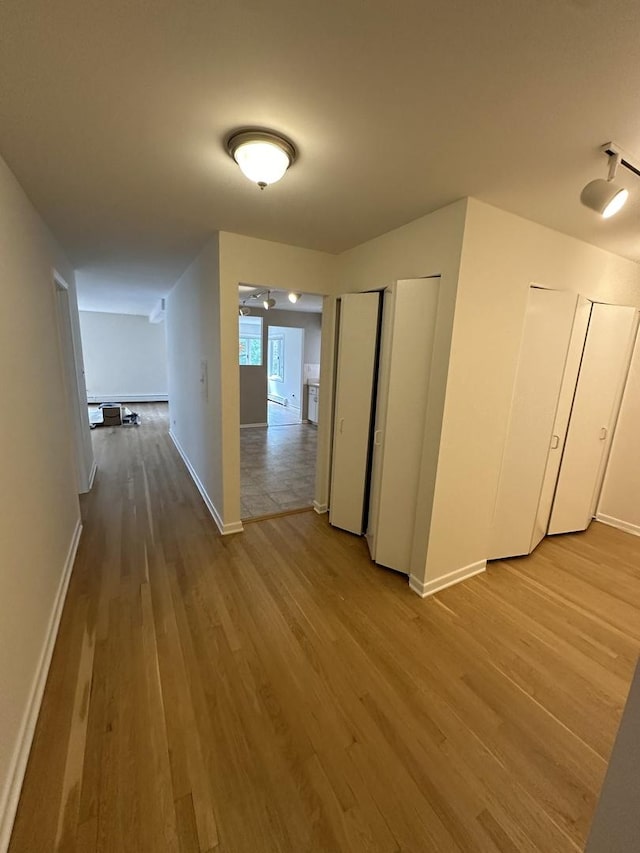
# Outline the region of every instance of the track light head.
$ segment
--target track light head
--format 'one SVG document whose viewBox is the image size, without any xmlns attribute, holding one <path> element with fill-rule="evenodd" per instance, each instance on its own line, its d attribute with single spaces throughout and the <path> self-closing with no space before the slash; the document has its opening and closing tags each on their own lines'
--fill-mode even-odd
<svg viewBox="0 0 640 853">
<path fill-rule="evenodd" d="M 266 297 L 263 302 L 264 310 L 268 310 L 276 306 L 276 299 L 272 298 L 269 290 Z"/>
<path fill-rule="evenodd" d="M 617 213 L 625 204 L 629 195 L 628 190 L 617 184 L 612 180 L 596 179 L 585 186 L 580 197 L 582 204 L 598 213 L 604 218 L 609 218 Z"/>
<path fill-rule="evenodd" d="M 615 183 L 616 172 L 620 165 L 640 176 L 640 171 L 626 159 L 624 159 L 618 146 L 613 141 L 601 146 L 601 151 L 609 157 L 607 179 L 596 179 L 587 184 L 581 192 L 581 202 L 604 218 L 609 218 L 619 212 L 628 199 L 629 193 L 627 189 Z"/>
<path fill-rule="evenodd" d="M 297 292 L 289 292 L 288 294 L 288 298 L 290 302 L 295 304 L 300 299 L 302 294 Z"/>
</svg>

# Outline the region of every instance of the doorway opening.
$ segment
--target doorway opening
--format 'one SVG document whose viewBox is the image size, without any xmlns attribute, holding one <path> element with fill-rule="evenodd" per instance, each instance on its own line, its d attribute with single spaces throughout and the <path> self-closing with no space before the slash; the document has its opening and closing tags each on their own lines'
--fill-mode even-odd
<svg viewBox="0 0 640 853">
<path fill-rule="evenodd" d="M 304 387 L 304 343 L 305 331 L 304 327 L 296 327 L 278 326 L 269 324 L 267 335 L 267 420 L 268 426 L 284 426 L 302 423 Z"/>
<path fill-rule="evenodd" d="M 322 297 L 311 294 L 300 294 L 295 304 L 288 300 L 288 292 L 245 285 L 239 285 L 239 340 L 241 451 L 241 516 L 243 521 L 312 508 L 315 492 L 318 410 L 317 402 L 320 377 L 320 353 Z"/>
</svg>

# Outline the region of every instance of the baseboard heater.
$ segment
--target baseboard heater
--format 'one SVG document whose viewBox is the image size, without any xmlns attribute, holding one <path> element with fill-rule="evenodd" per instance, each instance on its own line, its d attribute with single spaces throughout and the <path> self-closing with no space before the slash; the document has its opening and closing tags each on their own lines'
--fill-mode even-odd
<svg viewBox="0 0 640 853">
<path fill-rule="evenodd" d="M 270 401 L 286 407 L 289 403 L 288 398 L 284 397 L 280 395 L 268 393 L 268 400 Z"/>
</svg>

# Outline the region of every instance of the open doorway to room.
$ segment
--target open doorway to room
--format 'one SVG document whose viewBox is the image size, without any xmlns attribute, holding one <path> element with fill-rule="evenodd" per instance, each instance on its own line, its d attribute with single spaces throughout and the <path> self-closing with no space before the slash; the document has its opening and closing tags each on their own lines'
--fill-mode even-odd
<svg viewBox="0 0 640 853">
<path fill-rule="evenodd" d="M 320 376 L 320 353 L 322 297 L 310 294 L 296 294 L 296 302 L 290 301 L 288 292 L 241 285 L 239 291 L 239 340 L 241 451 L 241 515 L 243 520 L 311 508 L 314 500 L 317 445 L 317 399 Z"/>
<path fill-rule="evenodd" d="M 268 325 L 267 352 L 267 422 L 269 426 L 282 426 L 302 423 L 302 413 L 304 389 L 303 381 L 304 375 L 304 328 Z"/>
<path fill-rule="evenodd" d="M 145 421 L 139 404 L 148 403 L 166 403 L 168 398 L 167 358 L 164 318 L 164 300 L 160 300 L 161 309 L 148 315 L 85 310 L 79 312 L 80 327 L 84 358 L 88 413 L 91 427 L 135 426 Z"/>
</svg>

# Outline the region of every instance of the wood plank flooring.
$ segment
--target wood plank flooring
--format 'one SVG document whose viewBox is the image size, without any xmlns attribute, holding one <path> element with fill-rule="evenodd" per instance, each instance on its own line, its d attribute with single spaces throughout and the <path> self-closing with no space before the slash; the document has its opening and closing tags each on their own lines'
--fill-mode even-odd
<svg viewBox="0 0 640 853">
<path fill-rule="evenodd" d="M 243 535 L 221 538 L 167 436 L 166 408 L 144 405 L 140 428 L 114 428 L 93 433 L 99 466 L 96 486 L 84 503 L 85 527 L 57 642 L 10 848 L 11 853 L 108 851 L 112 853 L 316 853 L 420 853 L 458 851 L 577 851 L 583 848 L 640 646 L 640 540 L 595 523 L 587 533 L 548 540 L 529 558 L 494 564 L 485 573 L 422 602 L 401 577 L 371 565 L 363 540 L 331 529 L 326 519 L 311 512 L 249 525 Z"/>
</svg>

